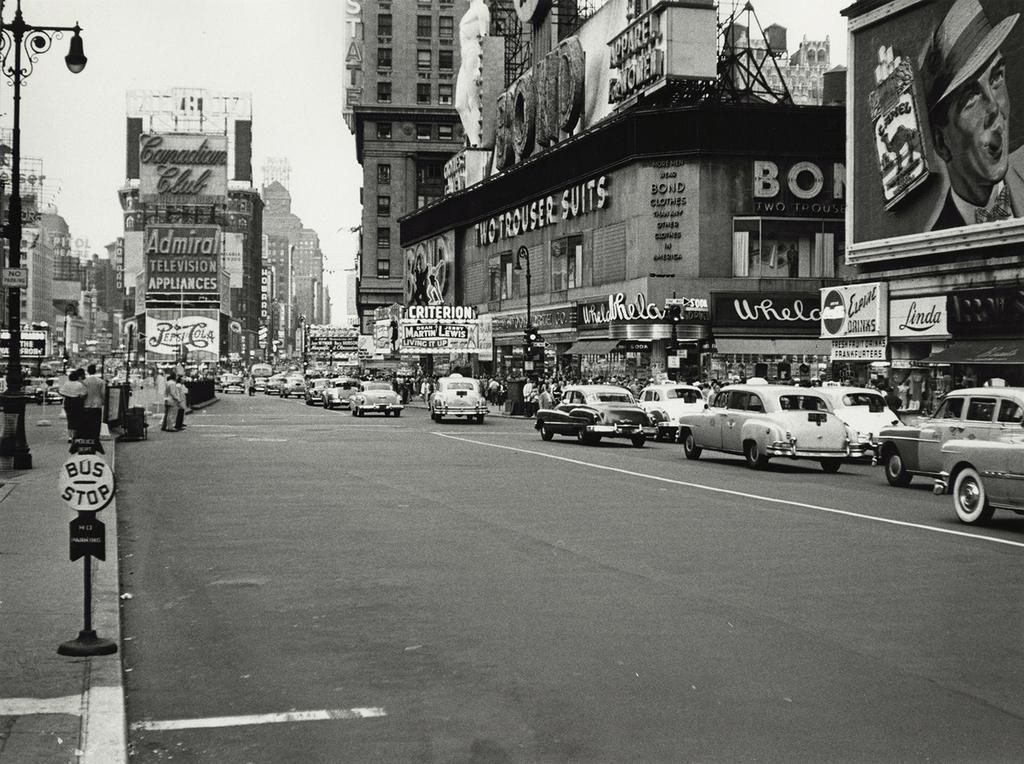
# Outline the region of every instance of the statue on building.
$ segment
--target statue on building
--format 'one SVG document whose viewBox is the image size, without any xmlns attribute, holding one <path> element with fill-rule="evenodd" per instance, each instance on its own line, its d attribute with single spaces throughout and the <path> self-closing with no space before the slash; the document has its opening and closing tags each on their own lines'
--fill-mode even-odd
<svg viewBox="0 0 1024 764">
<path fill-rule="evenodd" d="M 490 20 L 490 12 L 486 0 L 471 0 L 467 11 L 460 23 L 460 46 L 461 64 L 457 79 L 455 94 L 455 106 L 463 125 L 468 147 L 476 147 L 480 143 L 482 127 L 481 101 L 483 41 L 489 34 Z"/>
</svg>

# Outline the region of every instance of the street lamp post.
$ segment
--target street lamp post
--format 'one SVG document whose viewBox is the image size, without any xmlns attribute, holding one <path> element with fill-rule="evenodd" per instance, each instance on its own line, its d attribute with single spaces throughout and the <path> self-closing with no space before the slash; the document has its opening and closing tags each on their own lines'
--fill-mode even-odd
<svg viewBox="0 0 1024 764">
<path fill-rule="evenodd" d="M 516 260 L 515 271 L 521 271 L 523 268 L 522 263 L 525 259 L 526 297 L 526 317 L 527 329 L 532 328 L 531 303 L 531 277 L 529 249 L 525 246 L 520 246 L 517 251 Z"/>
<path fill-rule="evenodd" d="M 9 242 L 9 269 L 21 268 L 22 206 L 20 191 L 20 111 L 22 82 L 30 76 L 39 55 L 48 51 L 54 39 L 62 39 L 64 31 L 73 33 L 65 63 L 72 73 L 80 73 L 87 63 L 78 23 L 73 27 L 29 25 L 24 21 L 21 9 L 21 0 L 17 0 L 14 20 L 10 23 L 3 22 L 3 5 L 0 1 L 0 69 L 13 86 L 13 108 L 11 192 L 7 224 L 3 229 Z M 32 458 L 25 434 L 25 399 L 22 393 L 23 379 L 21 364 L 21 287 L 9 287 L 8 294 L 10 349 L 6 379 L 8 387 L 2 396 L 4 415 L 3 429 L 0 433 L 0 456 L 14 469 L 28 469 L 32 467 Z"/>
</svg>

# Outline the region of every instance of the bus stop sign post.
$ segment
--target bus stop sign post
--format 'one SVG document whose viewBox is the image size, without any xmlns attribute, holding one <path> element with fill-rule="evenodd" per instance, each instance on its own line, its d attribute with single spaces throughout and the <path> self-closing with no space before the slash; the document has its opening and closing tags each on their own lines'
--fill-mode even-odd
<svg viewBox="0 0 1024 764">
<path fill-rule="evenodd" d="M 79 513 L 69 525 L 71 562 L 83 557 L 84 563 L 84 626 L 75 639 L 64 642 L 57 649 L 58 654 L 73 657 L 84 657 L 117 653 L 116 642 L 98 636 L 92 626 L 92 557 L 105 561 L 105 526 L 95 515 L 113 500 L 115 489 L 113 472 L 101 456 L 92 453 L 75 453 L 62 466 L 58 483 L 60 497 L 65 504 Z"/>
</svg>

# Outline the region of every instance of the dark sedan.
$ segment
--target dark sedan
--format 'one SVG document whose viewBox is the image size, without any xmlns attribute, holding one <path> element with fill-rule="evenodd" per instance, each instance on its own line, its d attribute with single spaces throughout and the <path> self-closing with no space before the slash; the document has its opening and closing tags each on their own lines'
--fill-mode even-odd
<svg viewBox="0 0 1024 764">
<path fill-rule="evenodd" d="M 634 447 L 643 447 L 648 437 L 655 437 L 657 430 L 646 412 L 639 406 L 630 391 L 621 387 L 605 385 L 574 385 L 565 389 L 560 403 L 552 408 L 538 410 L 535 426 L 543 440 L 551 440 L 555 434 L 576 437 L 582 444 L 597 444 L 603 437 L 628 438 Z"/>
</svg>

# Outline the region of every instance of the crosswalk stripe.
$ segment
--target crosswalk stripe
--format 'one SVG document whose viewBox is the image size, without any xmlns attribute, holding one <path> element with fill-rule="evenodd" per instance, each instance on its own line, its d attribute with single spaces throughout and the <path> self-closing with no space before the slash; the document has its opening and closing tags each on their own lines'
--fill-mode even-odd
<svg viewBox="0 0 1024 764">
<path fill-rule="evenodd" d="M 358 707 L 349 709 L 328 709 L 223 717 L 136 722 L 131 724 L 132 730 L 158 731 L 223 727 L 331 720 L 346 720 L 381 717 L 387 716 L 382 707 Z"/>
</svg>

